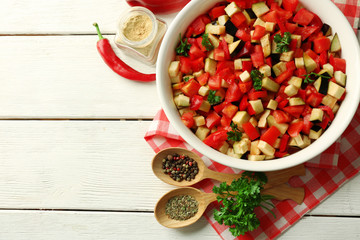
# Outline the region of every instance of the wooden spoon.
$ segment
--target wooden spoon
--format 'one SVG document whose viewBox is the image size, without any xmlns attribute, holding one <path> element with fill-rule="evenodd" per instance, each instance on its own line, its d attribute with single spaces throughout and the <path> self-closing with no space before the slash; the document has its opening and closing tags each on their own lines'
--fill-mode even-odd
<svg viewBox="0 0 360 240">
<path fill-rule="evenodd" d="M 193 152 L 183 148 L 167 148 L 157 153 L 154 157 L 152 161 L 152 169 L 155 175 L 161 180 L 166 183 L 177 186 L 181 187 L 185 187 L 190 186 L 199 182 L 207 178 L 213 179 L 222 182 L 227 182 L 229 185 L 235 179 L 241 178 L 241 174 L 232 174 L 216 172 L 211 170 L 207 168 L 203 161 L 198 155 Z M 180 182 L 175 181 L 168 175 L 163 173 L 162 164 L 162 160 L 169 155 L 172 155 L 176 153 L 182 155 L 186 155 L 195 160 L 197 163 L 199 171 L 195 178 L 190 181 L 184 180 Z M 300 175 L 305 175 L 305 169 L 304 165 L 300 165 L 292 168 L 271 172 L 267 172 L 268 182 L 264 187 L 266 189 L 280 184 L 285 183 L 293 176 Z"/>
<path fill-rule="evenodd" d="M 188 226 L 198 221 L 205 211 L 207 207 L 211 202 L 216 201 L 217 194 L 213 193 L 205 193 L 195 188 L 189 187 L 175 189 L 170 191 L 160 198 L 155 207 L 154 214 L 158 222 L 162 225 L 169 228 L 179 228 L 183 227 Z M 170 198 L 180 195 L 189 195 L 194 197 L 198 202 L 198 212 L 192 217 L 186 220 L 182 221 L 172 219 L 167 216 L 165 212 L 165 207 Z M 285 184 L 281 184 L 281 185 L 262 191 L 262 194 L 270 194 L 276 198 L 274 199 L 282 200 L 289 199 L 293 200 L 299 204 L 301 204 L 304 198 L 305 193 L 303 188 L 292 188 Z"/>
</svg>

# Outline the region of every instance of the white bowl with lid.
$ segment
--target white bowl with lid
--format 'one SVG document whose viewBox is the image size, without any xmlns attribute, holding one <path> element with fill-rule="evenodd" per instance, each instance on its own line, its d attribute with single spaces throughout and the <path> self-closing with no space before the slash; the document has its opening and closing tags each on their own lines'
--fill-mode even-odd
<svg viewBox="0 0 360 240">
<path fill-rule="evenodd" d="M 330 0 L 304 0 L 300 1 L 305 7 L 319 16 L 322 21 L 332 27 L 333 33 L 337 32 L 342 46 L 342 53 L 341 57 L 345 59 L 347 64 L 347 81 L 346 88 L 347 94 L 338 111 L 334 120 L 320 138 L 307 147 L 289 156 L 277 159 L 256 162 L 243 159 L 237 159 L 226 155 L 208 146 L 195 136 L 195 134 L 183 124 L 177 109 L 173 101 L 173 98 L 170 79 L 168 75 L 168 68 L 175 55 L 175 49 L 179 41 L 179 33 L 184 34 L 188 26 L 196 17 L 209 11 L 216 3 L 221 2 L 220 0 L 192 0 L 176 17 L 169 27 L 168 31 L 165 35 L 159 52 L 156 71 L 157 77 L 157 88 L 162 107 L 172 126 L 176 129 L 183 139 L 198 151 L 213 160 L 227 166 L 250 171 L 273 171 L 287 168 L 301 164 L 315 157 L 320 154 L 332 145 L 341 135 L 345 130 L 351 121 L 358 107 L 360 98 L 360 71 L 358 71 L 360 64 L 360 55 L 359 44 L 352 28 L 346 18 L 338 8 Z"/>
</svg>

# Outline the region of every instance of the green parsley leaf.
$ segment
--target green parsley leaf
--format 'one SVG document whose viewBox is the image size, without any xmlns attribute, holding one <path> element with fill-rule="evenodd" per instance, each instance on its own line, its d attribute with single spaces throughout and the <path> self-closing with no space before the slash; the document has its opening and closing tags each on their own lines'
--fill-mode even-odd
<svg viewBox="0 0 360 240">
<path fill-rule="evenodd" d="M 181 55 L 187 57 L 188 55 L 188 53 L 191 47 L 191 44 L 189 44 L 186 37 L 184 41 L 182 41 L 181 34 L 179 34 L 180 39 L 180 43 L 176 49 L 176 53 L 179 55 Z"/>
<path fill-rule="evenodd" d="M 289 46 L 291 42 L 291 34 L 289 32 L 285 32 L 283 37 L 282 38 L 280 34 L 276 34 L 274 37 L 274 41 L 277 43 L 276 46 L 276 52 L 281 53 L 290 51 L 289 50 Z"/>
<path fill-rule="evenodd" d="M 316 78 L 321 77 L 326 79 L 330 79 L 332 77 L 324 75 L 315 73 L 313 72 L 310 73 L 302 76 L 305 76 L 304 83 L 312 83 L 317 79 L 312 79 L 312 77 L 318 77 Z"/>
<path fill-rule="evenodd" d="M 205 50 L 210 51 L 214 49 L 214 47 L 210 41 L 208 37 L 208 36 L 207 32 L 206 34 L 203 34 L 202 36 L 203 40 L 202 38 L 202 45 L 207 49 Z"/>
<path fill-rule="evenodd" d="M 191 77 L 187 76 L 182 79 L 186 82 L 187 82 L 191 79 L 189 78 Z"/>
<path fill-rule="evenodd" d="M 219 224 L 223 224 L 227 226 L 234 237 L 237 237 L 244 234 L 249 231 L 252 231 L 258 228 L 261 223 L 254 212 L 255 208 L 260 206 L 268 210 L 276 217 L 268 207 L 274 207 L 274 205 L 266 200 L 274 198 L 268 195 L 261 195 L 261 191 L 268 180 L 264 173 L 254 173 L 244 172 L 240 179 L 234 180 L 229 186 L 224 182 L 218 187 L 214 186 L 212 191 L 220 196 L 216 197 L 220 205 L 219 210 L 214 210 L 214 218 Z"/>
<path fill-rule="evenodd" d="M 221 102 L 221 98 L 222 97 L 218 96 L 215 95 L 216 91 L 215 90 L 211 90 L 210 89 L 209 94 L 207 99 L 210 104 L 213 105 L 217 104 Z"/>
<path fill-rule="evenodd" d="M 232 131 L 227 132 L 228 140 L 239 141 L 241 140 L 242 134 L 238 128 L 237 124 L 236 124 L 232 122 L 231 121 L 230 127 L 231 125 Z"/>
<path fill-rule="evenodd" d="M 252 70 L 250 75 L 253 81 L 253 83 L 254 89 L 258 91 L 262 89 L 262 79 L 264 76 L 259 70 L 255 69 L 256 70 Z"/>
</svg>

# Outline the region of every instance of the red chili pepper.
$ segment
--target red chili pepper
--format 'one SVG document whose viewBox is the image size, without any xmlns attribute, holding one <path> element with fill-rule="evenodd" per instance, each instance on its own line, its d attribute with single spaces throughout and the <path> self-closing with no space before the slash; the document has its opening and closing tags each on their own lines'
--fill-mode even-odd
<svg viewBox="0 0 360 240">
<path fill-rule="evenodd" d="M 97 48 L 104 61 L 113 71 L 121 76 L 130 80 L 140 81 L 145 82 L 155 81 L 156 79 L 156 75 L 154 74 L 147 74 L 141 73 L 132 68 L 125 63 L 120 59 L 117 56 L 113 50 L 110 44 L 108 39 L 104 38 L 101 33 L 99 27 L 97 23 L 92 24 L 96 27 L 99 38 L 99 40 L 97 43 Z"/>
</svg>

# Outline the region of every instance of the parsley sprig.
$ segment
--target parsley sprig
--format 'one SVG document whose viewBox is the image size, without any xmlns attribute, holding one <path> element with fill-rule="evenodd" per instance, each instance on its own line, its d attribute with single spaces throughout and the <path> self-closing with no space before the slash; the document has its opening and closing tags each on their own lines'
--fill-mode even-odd
<svg viewBox="0 0 360 240">
<path fill-rule="evenodd" d="M 228 140 L 239 141 L 241 140 L 242 134 L 239 130 L 237 124 L 236 124 L 232 122 L 231 121 L 230 127 L 231 125 L 232 131 L 227 132 Z"/>
<path fill-rule="evenodd" d="M 209 94 L 207 99 L 210 104 L 213 105 L 217 104 L 221 102 L 221 98 L 222 97 L 218 96 L 215 95 L 216 91 L 215 90 L 211 90 L 210 89 Z"/>
<path fill-rule="evenodd" d="M 274 37 L 274 41 L 278 44 L 276 44 L 276 52 L 281 53 L 290 51 L 289 50 L 289 46 L 291 42 L 291 36 L 290 32 L 285 32 L 283 37 L 282 38 L 280 34 L 276 34 Z"/>
<path fill-rule="evenodd" d="M 180 55 L 187 57 L 188 55 L 188 53 L 191 47 L 191 44 L 189 44 L 186 37 L 184 41 L 182 39 L 181 34 L 179 34 L 180 40 L 180 42 L 177 48 L 176 47 L 176 52 L 179 56 Z"/>
<path fill-rule="evenodd" d="M 244 234 L 249 231 L 252 231 L 258 228 L 261 223 L 254 212 L 255 208 L 260 206 L 266 209 L 272 213 L 274 217 L 276 217 L 269 207 L 274 207 L 274 205 L 266 200 L 272 199 L 274 197 L 267 195 L 261 195 L 260 192 L 267 181 L 267 176 L 263 173 L 244 172 L 240 179 L 234 180 L 229 186 L 225 182 L 221 183 L 219 187 L 215 186 L 212 191 L 220 196 L 216 197 L 220 205 L 219 210 L 214 210 L 214 218 L 219 224 L 223 224 L 230 227 L 229 229 L 233 236 L 237 237 Z"/>
<path fill-rule="evenodd" d="M 207 33 L 205 34 L 203 34 L 202 37 L 202 42 L 201 44 L 205 47 L 207 51 L 210 51 L 214 49 L 214 47 L 210 41 Z"/>
<path fill-rule="evenodd" d="M 305 76 L 304 83 L 312 83 L 317 79 L 313 79 L 310 77 L 321 77 L 326 79 L 330 79 L 332 77 L 327 75 L 322 74 L 318 74 L 313 72 L 310 73 L 302 76 Z"/>
<path fill-rule="evenodd" d="M 188 82 L 190 80 L 190 76 L 187 76 L 183 78 L 184 82 Z"/>
<path fill-rule="evenodd" d="M 262 89 L 262 79 L 264 76 L 259 70 L 255 69 L 256 70 L 252 70 L 250 75 L 253 81 L 253 85 L 255 90 L 257 90 L 257 91 Z"/>
</svg>

